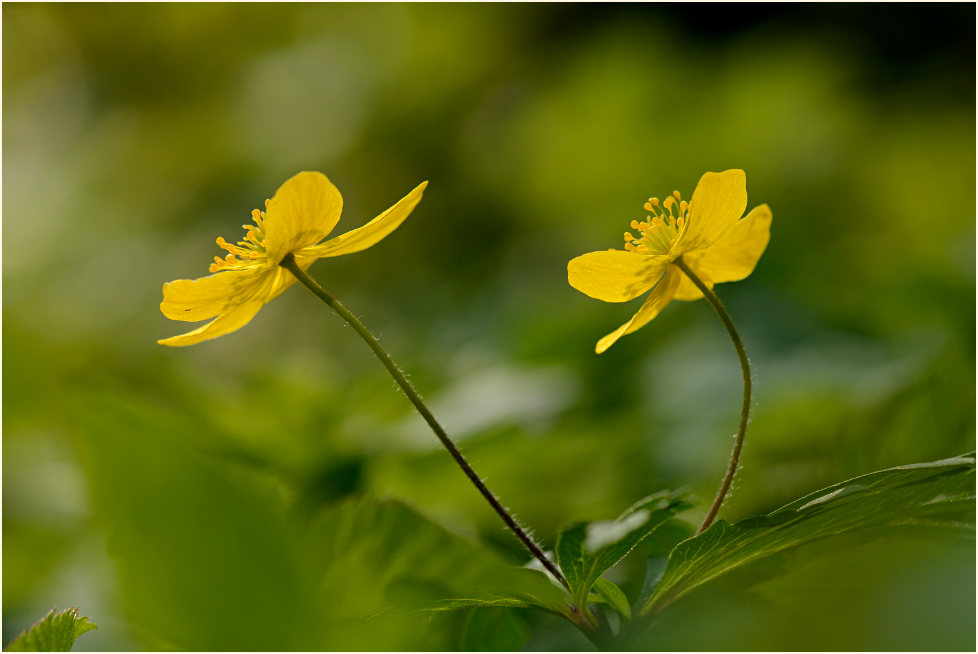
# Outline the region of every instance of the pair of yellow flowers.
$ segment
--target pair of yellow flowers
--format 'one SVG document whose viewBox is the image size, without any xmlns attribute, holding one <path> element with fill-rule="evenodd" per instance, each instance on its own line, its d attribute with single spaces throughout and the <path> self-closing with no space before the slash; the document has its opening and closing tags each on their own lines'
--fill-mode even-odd
<svg viewBox="0 0 978 654">
<path fill-rule="evenodd" d="M 688 203 L 676 192 L 662 201 L 653 197 L 643 206 L 648 213 L 645 220 L 630 223 L 634 232 L 625 233 L 625 249 L 591 252 L 570 260 L 567 279 L 574 288 L 590 296 L 608 302 L 626 302 L 651 290 L 643 305 L 629 321 L 597 342 L 596 351 L 602 353 L 622 336 L 647 324 L 673 299 L 692 301 L 704 296 L 676 264 L 679 257 L 707 285 L 743 279 L 751 273 L 769 240 L 772 215 L 767 205 L 758 206 L 742 219 L 747 203 L 745 172 L 737 169 L 703 174 Z M 266 211 L 254 210 L 252 225 L 244 225 L 245 238 L 234 245 L 218 237 L 217 244 L 229 253 L 211 264 L 212 275 L 193 280 L 178 280 L 164 284 L 161 311 L 170 319 L 193 322 L 212 319 L 209 323 L 184 334 L 157 341 L 168 346 L 188 346 L 229 333 L 246 325 L 264 305 L 297 281 L 294 275 L 278 264 L 290 253 L 303 271 L 318 259 L 353 253 L 370 247 L 398 228 L 420 201 L 427 182 L 418 185 L 408 195 L 366 225 L 323 242 L 341 218 L 342 195 L 323 173 L 302 172 L 287 180 L 265 204 Z"/>
</svg>

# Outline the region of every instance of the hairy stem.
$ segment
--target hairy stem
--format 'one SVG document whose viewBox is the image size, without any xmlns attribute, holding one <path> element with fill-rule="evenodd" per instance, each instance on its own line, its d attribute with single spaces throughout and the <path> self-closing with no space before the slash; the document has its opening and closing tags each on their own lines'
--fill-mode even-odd
<svg viewBox="0 0 978 654">
<path fill-rule="evenodd" d="M 743 400 L 740 420 L 728 468 L 721 485 L 708 514 L 696 533 L 702 533 L 714 520 L 729 490 L 737 471 L 748 423 L 752 388 L 750 367 L 747 355 L 741 339 L 728 313 L 717 296 L 685 263 L 680 256 L 674 263 L 697 287 L 709 302 L 727 330 L 739 358 L 743 376 Z"/>
<path fill-rule="evenodd" d="M 347 322 L 367 344 L 411 401 L 439 440 L 473 484 L 509 528 L 537 560 L 566 588 L 568 584 L 557 566 L 547 557 L 532 538 L 505 509 L 491 490 L 485 485 L 435 418 L 412 385 L 371 332 L 342 304 L 306 273 L 298 267 L 292 254 L 288 254 L 279 265 L 290 271 L 296 278 Z"/>
</svg>

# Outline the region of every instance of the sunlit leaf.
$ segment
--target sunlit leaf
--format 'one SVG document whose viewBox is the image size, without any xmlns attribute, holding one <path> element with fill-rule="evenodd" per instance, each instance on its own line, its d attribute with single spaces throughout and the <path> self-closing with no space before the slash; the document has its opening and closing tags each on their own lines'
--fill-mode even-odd
<svg viewBox="0 0 978 654">
<path fill-rule="evenodd" d="M 65 652 L 70 651 L 75 640 L 83 634 L 98 627 L 87 618 L 80 616 L 77 608 L 69 608 L 57 613 L 53 610 L 44 618 L 16 638 L 5 650 L 10 651 L 50 651 Z"/>
<path fill-rule="evenodd" d="M 654 593 L 641 610 L 643 614 L 657 611 L 699 586 L 730 571 L 763 558 L 816 540 L 859 530 L 880 529 L 885 533 L 910 527 L 959 530 L 973 537 L 975 521 L 975 460 L 973 454 L 934 462 L 897 467 L 864 475 L 810 494 L 767 515 L 743 520 L 733 524 L 719 520 L 701 534 L 678 545 L 670 556 L 666 569 Z"/>
</svg>

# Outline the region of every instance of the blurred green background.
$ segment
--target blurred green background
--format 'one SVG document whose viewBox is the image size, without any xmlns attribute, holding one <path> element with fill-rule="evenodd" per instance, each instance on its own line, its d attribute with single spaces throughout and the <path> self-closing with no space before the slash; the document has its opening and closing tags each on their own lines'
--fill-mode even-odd
<svg viewBox="0 0 978 654">
<path fill-rule="evenodd" d="M 766 201 L 775 212 L 771 243 L 751 278 L 719 287 L 755 365 L 756 399 L 741 473 L 721 517 L 731 520 L 771 510 L 814 489 L 880 468 L 959 455 L 975 446 L 975 77 L 973 5 L 153 5 L 6 5 L 3 15 L 3 643 L 54 607 L 76 606 L 99 625 L 75 649 L 488 648 L 473 635 L 486 628 L 511 638 L 488 647 L 587 648 L 571 627 L 543 615 L 498 611 L 443 617 L 419 630 L 415 618 L 383 616 L 366 628 L 351 619 L 422 592 L 398 587 L 396 569 L 430 570 L 431 583 L 478 584 L 493 573 L 462 575 L 450 558 L 526 559 L 356 335 L 300 286 L 281 296 L 238 333 L 187 349 L 166 349 L 154 341 L 186 330 L 157 311 L 163 281 L 205 275 L 219 234 L 236 241 L 251 211 L 300 169 L 326 172 L 345 196 L 341 231 L 362 225 L 426 178 L 431 185 L 411 218 L 389 238 L 362 254 L 317 262 L 310 272 L 373 328 L 490 485 L 548 547 L 558 525 L 576 519 L 610 519 L 636 499 L 661 488 L 691 487 L 701 500 L 685 522 L 701 519 L 726 463 L 740 403 L 740 375 L 730 343 L 707 303 L 675 303 L 647 327 L 597 357 L 593 344 L 638 308 L 591 300 L 567 286 L 565 262 L 586 251 L 621 246 L 621 234 L 648 196 L 691 191 L 704 170 L 746 169 L 750 207 Z M 830 541 L 781 564 L 795 572 L 757 585 L 764 573 L 712 583 L 662 614 L 651 649 L 968 649 L 974 646 L 974 544 L 909 539 L 845 546 Z M 401 502 L 449 531 L 439 530 L 388 499 Z M 625 581 L 639 558 L 614 572 Z"/>
</svg>

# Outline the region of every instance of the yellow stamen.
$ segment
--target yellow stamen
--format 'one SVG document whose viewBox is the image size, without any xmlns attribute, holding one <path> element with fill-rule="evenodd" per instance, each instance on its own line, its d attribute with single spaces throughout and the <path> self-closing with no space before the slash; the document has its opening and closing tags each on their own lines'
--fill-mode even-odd
<svg viewBox="0 0 978 654">
<path fill-rule="evenodd" d="M 688 222 L 689 204 L 682 199 L 677 190 L 660 202 L 657 197 L 652 197 L 642 206 L 649 214 L 643 222 L 632 220 L 630 225 L 633 230 L 637 230 L 640 234 L 637 239 L 631 232 L 625 232 L 626 251 L 641 253 L 668 254 L 676 244 L 683 233 Z"/>
<path fill-rule="evenodd" d="M 254 225 L 241 225 L 246 231 L 244 238 L 235 245 L 228 243 L 222 236 L 216 239 L 217 245 L 229 253 L 225 258 L 215 257 L 215 261 L 208 267 L 211 273 L 228 270 L 242 270 L 254 268 L 265 263 L 266 255 L 265 246 L 264 219 L 265 213 L 255 208 L 251 214 Z M 269 202 L 266 200 L 266 208 Z"/>
</svg>

